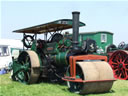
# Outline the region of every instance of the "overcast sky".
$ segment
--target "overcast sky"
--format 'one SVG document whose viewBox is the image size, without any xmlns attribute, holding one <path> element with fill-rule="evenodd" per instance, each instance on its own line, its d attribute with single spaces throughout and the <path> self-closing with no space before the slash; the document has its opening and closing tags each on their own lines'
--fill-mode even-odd
<svg viewBox="0 0 128 96">
<path fill-rule="evenodd" d="M 59 19 L 71 19 L 72 17 L 71 11 L 80 11 L 80 20 L 88 25 L 80 29 L 80 32 L 85 32 L 104 31 L 109 31 L 114 33 L 114 44 L 118 44 L 122 41 L 124 41 L 128 43 L 128 1 L 117 1 L 113 0 L 105 1 L 93 1 L 95 0 L 87 1 L 82 1 L 78 0 L 70 1 L 72 0 L 58 1 L 30 1 L 32 0 L 24 1 L 17 1 L 5 0 L 1 1 L 1 19 L 0 34 L 0 38 L 19 39 L 23 38 L 22 37 L 22 34 L 12 33 L 13 30 L 15 30 L 36 25 L 45 23 Z"/>
</svg>

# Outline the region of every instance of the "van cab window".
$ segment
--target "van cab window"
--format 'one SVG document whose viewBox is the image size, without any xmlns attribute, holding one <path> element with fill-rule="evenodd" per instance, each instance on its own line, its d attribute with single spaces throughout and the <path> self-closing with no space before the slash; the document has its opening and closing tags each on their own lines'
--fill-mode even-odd
<svg viewBox="0 0 128 96">
<path fill-rule="evenodd" d="M 9 56 L 9 51 L 8 46 L 0 46 L 0 56 Z"/>
</svg>

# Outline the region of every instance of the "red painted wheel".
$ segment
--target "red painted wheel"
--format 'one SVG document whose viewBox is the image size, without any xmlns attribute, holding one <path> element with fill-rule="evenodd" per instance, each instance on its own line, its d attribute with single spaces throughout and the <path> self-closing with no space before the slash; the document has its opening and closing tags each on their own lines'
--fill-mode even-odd
<svg viewBox="0 0 128 96">
<path fill-rule="evenodd" d="M 114 73 L 114 77 L 118 79 L 127 80 L 128 78 L 128 51 L 120 50 L 116 51 L 112 54 L 112 55 L 109 60 L 109 64 L 110 64 L 112 68 Z"/>
</svg>

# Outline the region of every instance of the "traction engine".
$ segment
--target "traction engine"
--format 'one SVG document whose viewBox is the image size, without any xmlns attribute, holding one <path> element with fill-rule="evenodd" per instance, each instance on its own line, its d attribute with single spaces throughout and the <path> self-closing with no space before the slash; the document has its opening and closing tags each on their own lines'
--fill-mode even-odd
<svg viewBox="0 0 128 96">
<path fill-rule="evenodd" d="M 13 66 L 12 64 L 13 72 L 12 79 L 26 84 L 31 84 L 47 80 L 51 82 L 57 82 L 66 81 L 70 91 L 72 92 L 76 92 L 82 94 L 95 93 L 99 93 L 108 92 L 111 88 L 113 84 L 114 79 L 115 80 L 113 76 L 113 72 L 110 66 L 107 62 L 107 56 L 94 55 L 92 54 L 96 52 L 96 42 L 91 39 L 83 40 L 81 46 L 78 40 L 79 31 L 79 27 L 84 26 L 85 26 L 85 24 L 81 22 L 79 22 L 79 12 L 73 12 L 73 19 L 63 19 L 44 24 L 39 25 L 14 31 L 15 32 L 24 34 L 23 43 L 24 43 L 24 50 L 22 51 L 17 59 L 13 60 Z M 70 29 L 68 28 L 73 28 L 73 37 L 70 37 L 67 32 L 63 35 L 61 32 L 65 29 Z M 38 41 L 37 38 L 37 34 L 44 34 L 44 40 L 39 39 Z M 31 35 L 26 35 L 27 33 L 30 34 L 34 34 L 33 36 Z M 26 46 L 27 49 L 25 49 Z"/>
</svg>

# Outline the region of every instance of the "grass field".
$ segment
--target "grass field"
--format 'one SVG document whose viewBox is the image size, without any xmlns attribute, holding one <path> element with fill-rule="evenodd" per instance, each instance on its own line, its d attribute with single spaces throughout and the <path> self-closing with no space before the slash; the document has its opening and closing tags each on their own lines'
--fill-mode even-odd
<svg viewBox="0 0 128 96">
<path fill-rule="evenodd" d="M 66 87 L 68 86 L 56 84 L 46 83 L 35 84 L 29 85 L 25 85 L 18 82 L 15 82 L 10 79 L 9 80 L 9 75 L 11 74 L 7 74 L 3 75 L 0 75 L 0 96 L 81 96 L 81 95 L 69 92 L 68 88 Z M 128 79 L 127 81 L 125 80 L 117 80 L 114 84 L 112 88 L 109 93 L 99 94 L 90 94 L 84 96 L 128 96 Z"/>
</svg>

